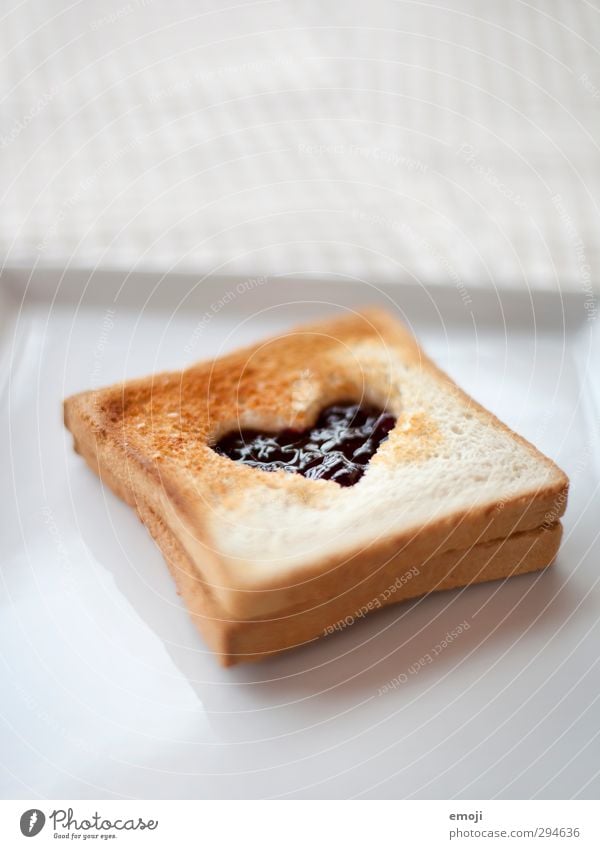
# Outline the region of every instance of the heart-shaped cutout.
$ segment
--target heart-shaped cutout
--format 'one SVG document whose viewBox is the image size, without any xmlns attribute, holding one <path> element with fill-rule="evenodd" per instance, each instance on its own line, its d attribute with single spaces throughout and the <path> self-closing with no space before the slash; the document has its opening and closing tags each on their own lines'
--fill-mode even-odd
<svg viewBox="0 0 600 849">
<path fill-rule="evenodd" d="M 342 402 L 322 410 L 314 426 L 304 430 L 286 429 L 277 433 L 264 432 L 247 429 L 226 434 L 213 448 L 216 452 L 233 460 L 264 471 L 283 471 L 300 474 L 311 479 L 329 479 L 342 486 L 352 486 L 362 477 L 371 458 L 394 427 L 396 420 L 392 414 L 372 406 L 365 406 L 350 402 Z"/>
</svg>

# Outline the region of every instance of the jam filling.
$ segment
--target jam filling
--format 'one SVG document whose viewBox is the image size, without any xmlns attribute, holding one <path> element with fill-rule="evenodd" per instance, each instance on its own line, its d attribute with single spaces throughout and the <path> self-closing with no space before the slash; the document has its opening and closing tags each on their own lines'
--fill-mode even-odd
<svg viewBox="0 0 600 849">
<path fill-rule="evenodd" d="M 323 410 L 314 426 L 305 430 L 286 429 L 276 433 L 268 433 L 247 429 L 225 435 L 213 448 L 216 452 L 233 460 L 266 471 L 283 471 L 300 474 L 311 479 L 329 479 L 342 486 L 352 486 L 362 477 L 371 458 L 394 427 L 396 420 L 394 415 L 371 406 L 365 406 L 352 403 L 339 403 Z"/>
</svg>

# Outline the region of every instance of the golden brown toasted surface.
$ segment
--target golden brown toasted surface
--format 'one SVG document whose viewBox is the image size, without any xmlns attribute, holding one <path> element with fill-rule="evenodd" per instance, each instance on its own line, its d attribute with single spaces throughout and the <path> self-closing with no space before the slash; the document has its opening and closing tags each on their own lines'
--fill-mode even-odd
<svg viewBox="0 0 600 849">
<path fill-rule="evenodd" d="M 74 434 L 76 446 L 130 503 L 143 505 L 139 512 L 163 523 L 203 580 L 211 595 L 230 618 L 243 621 L 334 597 L 351 580 L 365 583 L 395 561 L 399 568 L 440 554 L 555 523 L 565 509 L 568 481 L 556 466 L 469 398 L 427 359 L 405 327 L 380 310 L 368 310 L 285 333 L 217 360 L 80 395 L 65 401 L 65 421 Z M 323 407 L 340 400 L 364 399 L 393 411 L 397 425 L 372 460 L 358 485 L 344 489 L 329 481 L 310 481 L 297 474 L 260 472 L 219 455 L 210 448 L 222 434 L 239 426 L 268 430 L 312 425 Z"/>
<path fill-rule="evenodd" d="M 383 365 L 398 352 L 405 362 L 421 359 L 421 353 L 408 333 L 379 311 L 366 312 L 332 320 L 321 328 L 300 328 L 210 362 L 199 363 L 183 371 L 157 375 L 95 393 L 98 415 L 110 426 L 124 430 L 132 445 L 140 446 L 155 460 L 183 460 L 191 471 L 198 471 L 215 458 L 206 449 L 228 430 L 243 426 L 276 430 L 285 427 L 304 428 L 314 423 L 322 407 L 337 400 L 361 400 L 369 390 L 364 363 L 340 364 L 355 345 L 373 344 L 383 351 Z M 411 449 L 422 454 L 429 438 L 435 436 L 435 426 L 421 414 L 411 420 L 412 427 L 407 429 L 407 455 Z M 376 391 L 383 402 L 391 400 L 392 386 Z M 380 357 L 373 365 L 381 375 L 382 366 Z"/>
</svg>

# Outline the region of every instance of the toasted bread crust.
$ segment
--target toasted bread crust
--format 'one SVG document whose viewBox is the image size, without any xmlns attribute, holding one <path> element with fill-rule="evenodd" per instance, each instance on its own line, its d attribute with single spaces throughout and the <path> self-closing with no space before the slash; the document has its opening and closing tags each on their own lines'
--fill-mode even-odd
<svg viewBox="0 0 600 849">
<path fill-rule="evenodd" d="M 313 634 L 324 627 L 322 616 L 311 611 L 330 604 L 351 614 L 366 587 L 371 596 L 378 585 L 387 586 L 391 576 L 426 562 L 446 569 L 453 552 L 469 550 L 492 542 L 498 549 L 487 572 L 497 578 L 513 572 L 516 538 L 529 530 L 538 534 L 534 558 L 526 557 L 524 571 L 547 565 L 556 553 L 559 535 L 555 525 L 565 508 L 569 481 L 554 464 L 466 395 L 425 356 L 411 335 L 395 320 L 378 310 L 367 310 L 362 313 L 294 331 L 211 362 L 197 364 L 182 372 L 168 373 L 73 396 L 65 401 L 65 423 L 74 435 L 76 449 L 122 498 L 134 505 L 166 554 L 184 563 L 191 581 L 176 579 L 188 606 L 219 612 L 236 626 L 220 627 L 209 640 L 222 657 L 248 653 L 248 621 L 260 620 L 265 634 L 255 644 L 263 654 L 285 647 L 285 626 L 272 626 L 276 648 L 268 640 L 267 618 L 279 622 L 283 611 L 307 622 L 298 632 Z M 267 429 L 310 426 L 327 403 L 371 392 L 370 400 L 392 407 L 401 423 L 404 411 L 398 403 L 392 381 L 387 388 L 380 362 L 377 374 L 357 380 L 350 371 L 335 367 L 341 345 L 356 351 L 363 343 L 375 346 L 383 339 L 388 357 L 432 377 L 474 417 L 524 447 L 545 470 L 544 485 L 523 490 L 501 501 L 493 497 L 468 509 L 451 510 L 429 521 L 374 536 L 367 544 L 341 541 L 335 550 L 267 570 L 254 570 L 238 557 L 218 550 L 213 513 L 219 510 L 235 518 L 243 498 L 257 485 L 273 499 L 289 498 L 305 506 L 338 496 L 333 483 L 309 481 L 295 474 L 258 472 L 219 456 L 210 447 L 223 432 L 239 424 Z M 435 452 L 441 438 L 436 421 L 412 412 L 401 436 L 371 461 L 374 466 L 421 462 Z M 296 405 L 290 390 L 308 363 L 318 372 L 313 385 Z M 419 594 L 434 587 L 425 583 Z M 542 535 L 542 525 L 552 530 Z"/>
</svg>

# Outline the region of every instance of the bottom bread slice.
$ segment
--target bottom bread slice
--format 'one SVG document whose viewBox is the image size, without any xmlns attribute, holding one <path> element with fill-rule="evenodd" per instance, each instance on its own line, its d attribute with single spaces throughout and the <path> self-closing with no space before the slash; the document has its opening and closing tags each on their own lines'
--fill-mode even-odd
<svg viewBox="0 0 600 849">
<path fill-rule="evenodd" d="M 551 565 L 557 554 L 562 534 L 561 522 L 460 549 L 445 551 L 407 568 L 400 553 L 397 558 L 391 557 L 383 568 L 377 566 L 370 578 L 354 585 L 351 568 L 345 576 L 346 584 L 335 597 L 325 598 L 313 607 L 279 612 L 277 616 L 250 620 L 232 620 L 221 609 L 208 583 L 202 579 L 201 564 L 193 563 L 187 552 L 160 516 L 106 467 L 99 468 L 96 455 L 91 451 L 81 450 L 86 462 L 118 496 L 133 506 L 165 557 L 178 589 L 196 626 L 222 665 L 228 666 L 262 659 L 285 650 L 300 646 L 343 629 L 372 611 L 430 593 L 537 571 Z"/>
<path fill-rule="evenodd" d="M 303 645 L 343 629 L 375 610 L 432 592 L 441 591 L 541 570 L 552 564 L 560 544 L 562 528 L 559 522 L 550 527 L 514 534 L 504 539 L 475 545 L 468 549 L 444 552 L 391 578 L 376 576 L 376 580 L 353 589 L 310 609 L 282 613 L 276 617 L 244 621 L 227 619 L 218 608 L 208 586 L 198 576 L 197 569 L 166 525 L 150 509 L 138 504 L 140 517 L 160 547 L 169 565 L 178 589 L 199 631 L 224 666 L 260 660 L 276 653 Z"/>
</svg>

